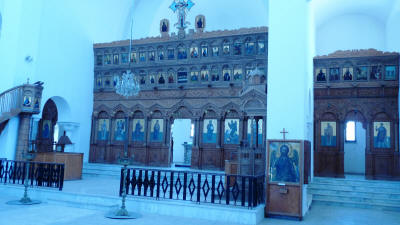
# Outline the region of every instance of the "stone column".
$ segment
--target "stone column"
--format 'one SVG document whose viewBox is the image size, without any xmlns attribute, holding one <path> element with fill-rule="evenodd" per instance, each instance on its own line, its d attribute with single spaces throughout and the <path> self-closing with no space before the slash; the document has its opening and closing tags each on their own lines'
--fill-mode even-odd
<svg viewBox="0 0 400 225">
<path fill-rule="evenodd" d="M 222 141 L 221 143 L 222 136 L 221 131 L 222 133 L 222 125 L 223 121 L 222 118 L 217 118 L 217 128 L 216 143 L 216 147 L 219 148 L 221 147 L 221 145 Z"/>
<path fill-rule="evenodd" d="M 18 133 L 18 138 L 17 143 L 15 156 L 15 160 L 24 160 L 23 155 L 24 153 L 28 151 L 29 145 L 28 146 L 29 138 L 30 126 L 30 122 L 32 115 L 27 113 L 20 113 L 19 117 L 20 117 Z"/>
</svg>

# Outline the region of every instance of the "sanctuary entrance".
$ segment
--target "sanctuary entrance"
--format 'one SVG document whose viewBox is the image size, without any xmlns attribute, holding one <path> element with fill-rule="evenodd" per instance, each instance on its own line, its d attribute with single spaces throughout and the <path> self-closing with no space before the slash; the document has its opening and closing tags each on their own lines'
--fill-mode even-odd
<svg viewBox="0 0 400 225">
<path fill-rule="evenodd" d="M 363 126 L 362 122 L 350 120 L 346 122 L 344 141 L 344 173 L 346 174 L 365 175 L 365 159 L 366 137 L 366 130 Z"/>
<path fill-rule="evenodd" d="M 191 167 L 191 157 L 194 134 L 194 125 L 190 119 L 175 119 L 171 125 L 171 137 L 170 150 L 172 166 L 181 167 Z"/>
</svg>

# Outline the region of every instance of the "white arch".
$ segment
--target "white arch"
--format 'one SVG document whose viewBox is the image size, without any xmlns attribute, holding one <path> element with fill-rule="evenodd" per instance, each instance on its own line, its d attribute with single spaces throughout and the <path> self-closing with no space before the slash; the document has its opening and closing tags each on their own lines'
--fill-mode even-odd
<svg viewBox="0 0 400 225">
<path fill-rule="evenodd" d="M 71 119 L 71 111 L 70 107 L 68 103 L 63 97 L 58 96 L 54 96 L 49 99 L 53 100 L 57 107 L 58 115 L 58 121 L 64 122 L 72 120 Z"/>
</svg>

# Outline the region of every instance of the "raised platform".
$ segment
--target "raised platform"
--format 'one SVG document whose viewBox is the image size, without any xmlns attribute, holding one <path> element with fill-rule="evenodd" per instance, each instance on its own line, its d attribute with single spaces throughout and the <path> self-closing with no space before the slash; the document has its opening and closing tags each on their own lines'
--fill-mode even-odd
<svg viewBox="0 0 400 225">
<path fill-rule="evenodd" d="M 308 192 L 313 195 L 313 204 L 323 204 L 345 206 L 361 208 L 368 208 L 400 212 L 400 182 L 393 181 L 371 180 L 366 180 L 363 176 L 347 175 L 346 178 L 330 178 L 314 177 L 313 181 L 308 188 Z"/>
<path fill-rule="evenodd" d="M 63 191 L 53 190 L 45 188 L 29 188 L 29 194 L 31 198 L 54 204 L 63 205 L 76 208 L 93 209 L 102 211 L 106 213 L 119 207 L 121 203 L 121 199 L 118 195 L 119 187 L 119 178 L 121 166 L 117 165 L 84 164 L 83 180 L 65 181 Z M 236 224 L 258 224 L 264 217 L 264 204 L 252 209 L 241 207 L 204 203 L 197 204 L 196 202 L 163 199 L 159 200 L 144 197 L 128 196 L 126 202 L 128 210 L 139 213 L 146 214 L 154 214 L 172 216 L 177 216 L 187 218 L 203 219 L 218 222 L 222 222 Z M 23 193 L 23 186 L 19 185 L 0 185 L 0 192 L 2 195 L 17 199 L 21 197 Z"/>
</svg>

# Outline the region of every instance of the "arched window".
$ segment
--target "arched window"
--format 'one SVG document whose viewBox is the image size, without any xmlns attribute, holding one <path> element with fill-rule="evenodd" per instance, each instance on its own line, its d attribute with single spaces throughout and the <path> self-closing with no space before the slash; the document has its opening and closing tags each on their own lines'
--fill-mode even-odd
<svg viewBox="0 0 400 225">
<path fill-rule="evenodd" d="M 171 84 L 175 82 L 175 73 L 173 69 L 169 69 L 168 72 L 168 83 Z"/>
<path fill-rule="evenodd" d="M 208 55 L 208 47 L 207 43 L 203 42 L 201 45 L 201 56 L 203 57 L 207 57 Z"/>
<path fill-rule="evenodd" d="M 209 80 L 209 72 L 206 67 L 202 67 L 200 74 L 201 78 L 200 77 L 201 81 L 202 81 L 204 82 Z"/>
<path fill-rule="evenodd" d="M 187 59 L 187 54 L 185 46 L 181 44 L 181 45 L 178 46 L 178 59 Z"/>
<path fill-rule="evenodd" d="M 191 73 L 190 78 L 191 82 L 197 82 L 199 79 L 199 73 L 197 69 L 198 68 L 193 68 L 195 67 L 191 68 Z"/>
<path fill-rule="evenodd" d="M 234 68 L 233 76 L 234 80 L 241 80 L 243 76 L 243 71 L 241 65 L 235 65 Z"/>
<path fill-rule="evenodd" d="M 199 54 L 198 48 L 197 46 L 193 44 L 190 49 L 190 52 L 191 58 L 198 58 Z"/>
<path fill-rule="evenodd" d="M 242 53 L 242 44 L 241 40 L 237 39 L 238 40 L 235 40 L 234 44 L 234 48 L 233 52 L 234 50 L 234 55 L 241 55 Z"/>
<path fill-rule="evenodd" d="M 178 83 L 187 83 L 188 79 L 187 78 L 187 70 L 183 68 L 180 68 L 177 73 L 177 79 Z"/>
<path fill-rule="evenodd" d="M 355 125 L 355 121 L 348 121 L 346 124 L 346 142 L 354 142 L 356 141 L 355 130 L 356 129 Z"/>
<path fill-rule="evenodd" d="M 218 68 L 215 66 L 213 66 L 211 70 L 211 80 L 214 81 L 219 81 L 219 75 Z"/>
<path fill-rule="evenodd" d="M 222 72 L 224 81 L 230 81 L 231 79 L 231 70 L 228 65 L 224 65 L 223 68 Z"/>
<path fill-rule="evenodd" d="M 229 55 L 230 53 L 230 45 L 228 41 L 226 40 L 225 39 L 222 46 L 223 50 L 223 54 L 225 55 Z"/>
<path fill-rule="evenodd" d="M 144 85 L 145 83 L 146 85 L 146 71 L 142 70 L 139 72 L 140 80 L 140 84 Z"/>
<path fill-rule="evenodd" d="M 252 38 L 247 38 L 245 44 L 245 48 L 246 54 L 250 55 L 255 53 L 255 43 L 250 39 Z"/>
</svg>

